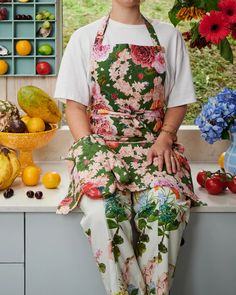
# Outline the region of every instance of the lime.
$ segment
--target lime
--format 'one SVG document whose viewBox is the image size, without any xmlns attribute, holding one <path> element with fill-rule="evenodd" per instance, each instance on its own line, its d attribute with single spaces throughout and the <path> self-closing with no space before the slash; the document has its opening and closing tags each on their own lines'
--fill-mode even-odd
<svg viewBox="0 0 236 295">
<path fill-rule="evenodd" d="M 50 44 L 42 44 L 38 49 L 38 53 L 42 55 L 51 55 L 53 51 L 53 49 Z"/>
</svg>

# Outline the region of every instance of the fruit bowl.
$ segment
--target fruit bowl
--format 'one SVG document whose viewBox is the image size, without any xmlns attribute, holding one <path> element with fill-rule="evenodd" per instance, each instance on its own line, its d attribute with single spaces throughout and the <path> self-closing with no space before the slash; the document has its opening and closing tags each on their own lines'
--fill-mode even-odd
<svg viewBox="0 0 236 295">
<path fill-rule="evenodd" d="M 40 148 L 47 145 L 54 135 L 58 128 L 56 124 L 50 124 L 50 125 L 52 129 L 46 131 L 31 133 L 14 133 L 0 132 L 0 144 L 4 145 L 5 146 L 19 151 L 19 159 L 21 166 L 21 171 L 27 166 L 36 166 L 33 160 L 33 150 L 36 149 Z"/>
</svg>

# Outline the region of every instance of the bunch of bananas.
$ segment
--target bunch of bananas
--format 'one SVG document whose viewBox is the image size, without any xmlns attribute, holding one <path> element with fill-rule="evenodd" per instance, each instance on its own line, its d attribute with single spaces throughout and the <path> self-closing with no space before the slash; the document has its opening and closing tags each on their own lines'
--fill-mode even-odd
<svg viewBox="0 0 236 295">
<path fill-rule="evenodd" d="M 183 20 L 189 21 L 193 19 L 201 19 L 202 17 L 202 16 L 206 14 L 206 11 L 204 9 L 198 8 L 194 6 L 190 6 L 192 7 L 182 7 L 179 11 L 176 16 L 178 19 Z"/>
<path fill-rule="evenodd" d="M 0 168 L 1 166 L 0 173 L 0 190 L 2 190 L 6 189 L 11 186 L 14 181 L 19 174 L 20 172 L 20 163 L 14 150 L 5 147 L 1 147 L 3 148 L 0 148 Z"/>
</svg>

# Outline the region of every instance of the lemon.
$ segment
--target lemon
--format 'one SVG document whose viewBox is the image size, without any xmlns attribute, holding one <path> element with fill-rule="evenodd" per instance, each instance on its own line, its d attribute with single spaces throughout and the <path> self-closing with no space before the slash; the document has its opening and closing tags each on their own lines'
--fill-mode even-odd
<svg viewBox="0 0 236 295">
<path fill-rule="evenodd" d="M 21 121 L 23 121 L 27 126 L 27 124 L 31 118 L 30 116 L 26 115 L 25 115 L 21 117 Z"/>
<path fill-rule="evenodd" d="M 49 171 L 51 172 L 47 172 L 43 175 L 42 182 L 45 187 L 46 188 L 50 189 L 54 189 L 57 188 L 61 181 L 61 179 L 60 174 L 54 171 Z"/>
<path fill-rule="evenodd" d="M 0 60 L 0 75 L 3 75 L 7 73 L 9 67 L 8 63 L 4 60 Z"/>
<path fill-rule="evenodd" d="M 25 56 L 30 54 L 32 50 L 32 46 L 30 42 L 27 40 L 19 40 L 18 42 L 17 40 L 16 46 L 16 50 L 17 54 L 22 55 L 20 56 Z"/>
<path fill-rule="evenodd" d="M 44 121 L 40 118 L 36 117 L 31 117 L 33 118 L 30 118 L 26 124 L 27 128 L 30 133 L 35 132 L 41 132 L 45 130 L 45 125 Z"/>
<path fill-rule="evenodd" d="M 225 152 L 224 152 L 219 156 L 218 160 L 218 164 L 220 167 L 220 168 L 224 169 L 224 164 Z"/>
</svg>

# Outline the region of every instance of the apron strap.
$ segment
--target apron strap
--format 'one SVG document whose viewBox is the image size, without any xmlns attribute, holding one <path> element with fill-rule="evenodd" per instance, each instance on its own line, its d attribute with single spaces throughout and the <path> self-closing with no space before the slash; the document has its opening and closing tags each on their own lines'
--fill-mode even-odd
<svg viewBox="0 0 236 295">
<path fill-rule="evenodd" d="M 102 44 L 103 39 L 109 22 L 110 14 L 109 15 L 104 17 L 103 19 L 101 28 L 98 31 L 95 40 L 95 44 Z M 155 30 L 153 26 L 150 21 L 141 14 L 145 22 L 146 27 L 155 46 L 160 46 L 160 43 Z"/>
</svg>

